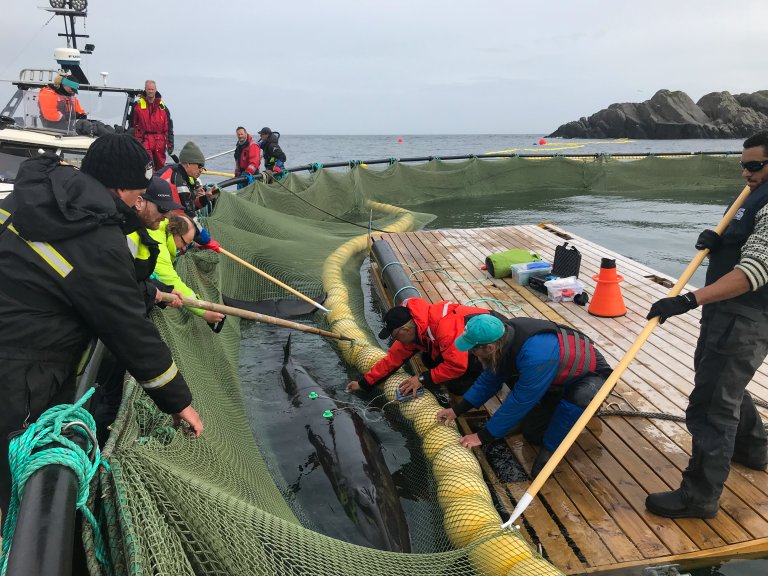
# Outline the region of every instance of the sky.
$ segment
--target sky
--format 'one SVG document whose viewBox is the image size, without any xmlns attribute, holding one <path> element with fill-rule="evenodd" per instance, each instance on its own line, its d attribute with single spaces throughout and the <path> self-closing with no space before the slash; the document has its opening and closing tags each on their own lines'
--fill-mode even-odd
<svg viewBox="0 0 768 576">
<path fill-rule="evenodd" d="M 102 82 L 98 72 L 109 71 L 109 85 L 143 87 L 144 79 L 153 78 L 174 117 L 175 131 L 184 134 L 228 134 L 241 124 L 254 133 L 265 124 L 286 134 L 548 134 L 562 124 L 594 113 L 615 102 L 643 102 L 660 89 L 683 90 L 695 101 L 709 92 L 740 93 L 768 89 L 764 40 L 768 1 L 750 0 L 735 3 L 706 0 L 646 0 L 640 3 L 602 0 L 519 1 L 515 0 L 438 0 L 341 1 L 286 0 L 278 4 L 237 0 L 164 0 L 145 4 L 120 0 L 89 0 L 85 31 L 97 48 L 82 64 L 92 83 Z M 24 67 L 56 68 L 52 49 L 63 45 L 63 20 L 40 9 L 46 0 L 3 0 L 4 27 L 0 40 L 0 96 L 3 105 L 14 91 L 8 81 Z"/>
</svg>

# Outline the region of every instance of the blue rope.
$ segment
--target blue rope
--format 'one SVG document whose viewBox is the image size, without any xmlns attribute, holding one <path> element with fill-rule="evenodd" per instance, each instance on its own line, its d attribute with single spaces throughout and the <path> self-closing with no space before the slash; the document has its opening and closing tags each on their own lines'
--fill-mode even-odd
<svg viewBox="0 0 768 576">
<path fill-rule="evenodd" d="M 403 287 L 396 291 L 392 298 L 393 302 L 396 302 L 397 297 L 399 293 L 403 291 L 408 289 L 412 289 L 418 293 L 420 298 L 422 296 L 418 289 L 411 285 L 409 285 Z"/>
<path fill-rule="evenodd" d="M 54 406 L 45 411 L 35 423 L 31 424 L 23 434 L 12 439 L 9 448 L 9 457 L 12 480 L 11 499 L 7 516 L 4 520 L 0 574 L 6 575 L 9 551 L 12 545 L 18 511 L 26 482 L 38 469 L 53 464 L 65 466 L 71 469 L 78 479 L 77 507 L 89 523 L 93 531 L 96 557 L 105 567 L 108 573 L 112 575 L 112 568 L 108 561 L 107 550 L 98 523 L 86 505 L 89 494 L 90 484 L 100 465 L 107 465 L 106 460 L 102 462 L 99 448 L 94 436 L 96 428 L 95 420 L 82 405 L 94 394 L 95 388 L 90 388 L 77 403 Z M 86 451 L 65 436 L 67 429 L 86 438 Z M 94 454 L 93 461 L 89 458 L 90 452 Z"/>
</svg>

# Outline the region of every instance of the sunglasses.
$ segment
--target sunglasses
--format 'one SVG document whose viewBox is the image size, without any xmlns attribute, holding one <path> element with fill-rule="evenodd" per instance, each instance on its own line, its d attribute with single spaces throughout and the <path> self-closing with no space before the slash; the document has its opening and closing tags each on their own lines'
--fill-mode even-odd
<svg viewBox="0 0 768 576">
<path fill-rule="evenodd" d="M 205 168 L 204 164 L 197 164 L 197 165 L 201 171 L 205 169 Z"/>
<path fill-rule="evenodd" d="M 764 160 L 762 161 L 758 161 L 740 162 L 742 169 L 747 171 L 751 173 L 755 173 L 763 169 L 768 164 L 768 160 Z"/>
<path fill-rule="evenodd" d="M 158 213 L 162 215 L 166 214 L 170 212 L 170 209 L 164 208 L 163 208 L 158 205 L 157 208 Z"/>
</svg>

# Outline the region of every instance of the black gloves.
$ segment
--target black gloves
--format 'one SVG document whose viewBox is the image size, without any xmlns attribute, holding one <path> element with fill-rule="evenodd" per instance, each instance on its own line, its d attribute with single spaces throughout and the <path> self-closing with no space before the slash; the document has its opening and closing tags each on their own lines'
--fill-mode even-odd
<svg viewBox="0 0 768 576">
<path fill-rule="evenodd" d="M 660 316 L 659 323 L 663 324 L 666 319 L 672 316 L 679 315 L 698 307 L 698 303 L 694 294 L 690 291 L 688 294 L 664 298 L 657 301 L 652 305 L 646 319 L 649 320 L 657 316 Z"/>
<path fill-rule="evenodd" d="M 714 252 L 720 245 L 722 241 L 722 237 L 713 230 L 705 229 L 699 236 L 694 247 L 698 250 L 709 249 L 710 252 Z"/>
</svg>

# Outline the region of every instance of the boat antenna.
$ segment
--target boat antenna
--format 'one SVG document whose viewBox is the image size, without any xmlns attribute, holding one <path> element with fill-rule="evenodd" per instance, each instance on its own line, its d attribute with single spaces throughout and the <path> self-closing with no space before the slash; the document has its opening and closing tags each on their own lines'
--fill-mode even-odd
<svg viewBox="0 0 768 576">
<path fill-rule="evenodd" d="M 77 38 L 89 38 L 88 34 L 78 34 L 75 29 L 75 22 L 78 17 L 83 18 L 87 17 L 87 8 L 88 4 L 87 0 L 49 0 L 50 8 L 43 8 L 44 10 L 63 17 L 65 24 L 65 33 L 59 33 L 58 35 L 66 38 L 67 47 L 77 49 L 82 53 L 91 54 L 95 46 L 91 44 L 86 44 L 83 50 L 78 49 L 77 42 Z"/>
</svg>

